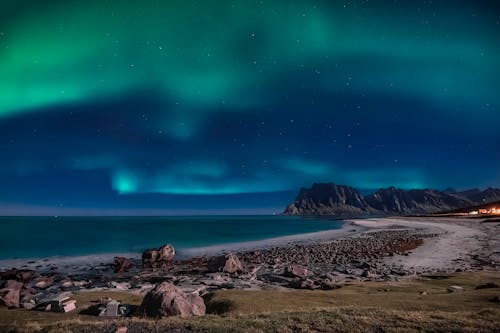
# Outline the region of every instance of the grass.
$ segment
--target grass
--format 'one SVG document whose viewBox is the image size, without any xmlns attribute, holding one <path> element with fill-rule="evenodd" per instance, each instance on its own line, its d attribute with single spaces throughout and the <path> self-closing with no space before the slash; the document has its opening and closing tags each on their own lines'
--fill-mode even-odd
<svg viewBox="0 0 500 333">
<path fill-rule="evenodd" d="M 459 273 L 448 276 L 389 283 L 371 282 L 355 283 L 333 291 L 240 291 L 232 290 L 216 292 L 207 299 L 207 308 L 211 314 L 200 318 L 168 318 L 157 320 L 139 318 L 105 319 L 77 313 L 61 314 L 0 308 L 0 331 L 29 332 L 113 332 L 120 326 L 128 326 L 128 332 L 243 332 L 247 333 L 270 332 L 423 332 L 500 332 L 500 304 L 491 302 L 492 297 L 500 296 L 500 288 L 474 289 L 479 285 L 490 283 L 500 284 L 500 272 L 482 272 L 478 273 Z M 111 297 L 136 306 L 141 302 L 140 296 L 124 292 L 82 292 L 75 295 L 80 309 L 94 305 L 97 298 Z M 449 293 L 445 289 L 450 285 L 459 285 L 465 288 L 463 292 Z M 424 290 L 428 295 L 421 295 Z"/>
</svg>

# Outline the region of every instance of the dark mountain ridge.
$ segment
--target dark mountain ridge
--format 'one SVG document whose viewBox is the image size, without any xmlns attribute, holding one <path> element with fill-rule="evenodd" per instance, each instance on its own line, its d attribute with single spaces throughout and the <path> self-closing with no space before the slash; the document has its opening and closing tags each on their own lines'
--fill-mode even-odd
<svg viewBox="0 0 500 333">
<path fill-rule="evenodd" d="M 314 183 L 311 188 L 302 188 L 294 201 L 285 209 L 284 214 L 289 215 L 327 215 L 342 216 L 383 215 L 421 215 L 453 210 L 500 200 L 500 189 L 490 188 L 483 191 L 476 189 L 458 192 L 449 190 L 442 191 L 431 189 L 415 189 L 407 190 L 391 187 L 381 189 L 372 194 L 364 196 L 355 188 L 344 185 L 337 185 L 333 183 Z"/>
</svg>

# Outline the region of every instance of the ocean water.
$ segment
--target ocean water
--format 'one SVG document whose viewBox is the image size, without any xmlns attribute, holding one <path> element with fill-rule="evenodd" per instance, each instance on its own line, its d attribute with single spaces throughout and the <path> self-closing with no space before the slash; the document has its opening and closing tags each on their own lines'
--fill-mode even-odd
<svg viewBox="0 0 500 333">
<path fill-rule="evenodd" d="M 43 258 L 55 256 L 78 256 L 111 253 L 140 253 L 145 249 L 171 243 L 178 250 L 224 244 L 263 240 L 270 238 L 336 229 L 343 227 L 343 221 L 325 218 L 309 218 L 293 216 L 181 216 L 179 217 L 0 217 L 0 259 L 31 258 Z"/>
</svg>

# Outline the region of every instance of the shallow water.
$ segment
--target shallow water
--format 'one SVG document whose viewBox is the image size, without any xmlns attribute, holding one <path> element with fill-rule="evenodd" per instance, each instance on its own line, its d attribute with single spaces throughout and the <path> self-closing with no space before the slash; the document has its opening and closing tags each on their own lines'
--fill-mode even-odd
<svg viewBox="0 0 500 333">
<path fill-rule="evenodd" d="M 283 236 L 343 228 L 344 221 L 325 218 L 308 218 L 293 216 L 179 216 L 176 217 L 0 217 L 0 259 L 25 258 L 39 258 L 55 256 L 77 256 L 108 253 L 139 253 L 147 248 L 156 247 L 170 242 L 178 250 L 231 243 L 254 241 Z"/>
</svg>

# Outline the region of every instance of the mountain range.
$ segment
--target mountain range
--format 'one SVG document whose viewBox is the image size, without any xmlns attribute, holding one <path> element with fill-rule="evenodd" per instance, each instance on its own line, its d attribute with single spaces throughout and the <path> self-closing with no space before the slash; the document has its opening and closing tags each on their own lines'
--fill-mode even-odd
<svg viewBox="0 0 500 333">
<path fill-rule="evenodd" d="M 380 189 L 372 194 L 364 196 L 356 189 L 350 186 L 331 183 L 314 183 L 311 188 L 301 188 L 293 203 L 288 206 L 283 213 L 287 215 L 325 215 L 342 216 L 381 215 L 421 215 L 453 210 L 500 200 L 500 189 L 494 188 L 489 188 L 485 190 L 475 189 L 463 191 L 457 191 L 453 189 L 447 189 L 443 191 L 432 189 L 416 189 L 406 190 L 393 187 Z"/>
</svg>

